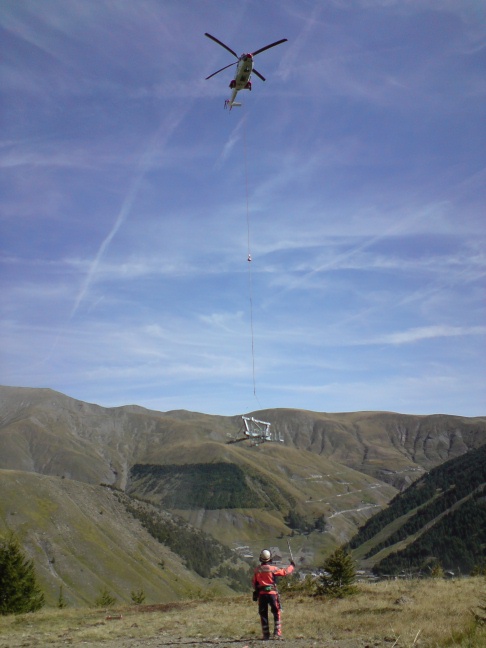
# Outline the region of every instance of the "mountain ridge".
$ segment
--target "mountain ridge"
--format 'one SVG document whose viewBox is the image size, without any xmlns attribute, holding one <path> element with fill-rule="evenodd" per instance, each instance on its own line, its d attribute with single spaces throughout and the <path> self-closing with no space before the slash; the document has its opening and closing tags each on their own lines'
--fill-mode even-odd
<svg viewBox="0 0 486 648">
<path fill-rule="evenodd" d="M 38 443 L 48 424 L 50 432 L 62 428 L 65 443 L 74 455 L 82 451 L 91 454 L 97 470 L 104 473 L 100 480 L 123 487 L 127 476 L 126 456 L 135 453 L 139 462 L 163 461 L 167 447 L 183 443 L 199 443 L 202 439 L 222 443 L 237 432 L 241 422 L 241 416 L 218 416 L 180 410 L 159 412 L 132 405 L 110 408 L 82 402 L 49 389 L 0 387 L 1 428 L 4 432 L 3 439 L 4 457 L 8 456 L 5 434 L 14 429 L 17 440 L 24 435 L 22 450 L 12 462 L 14 468 L 22 461 L 27 467 L 29 455 L 36 454 L 32 446 L 32 431 L 36 430 Z M 318 454 L 402 488 L 415 479 L 414 471 L 427 470 L 486 441 L 486 417 L 462 417 L 447 415 L 408 415 L 386 412 L 356 412 L 332 414 L 288 409 L 262 410 L 250 414 L 270 422 L 277 427 L 287 445 Z M 34 471 L 50 470 L 49 466 L 38 466 L 33 462 Z"/>
<path fill-rule="evenodd" d="M 183 410 L 159 412 L 132 405 L 108 408 L 74 399 L 50 389 L 0 387 L 0 486 L 8 480 L 9 471 L 17 471 L 35 492 L 41 477 L 59 498 L 64 483 L 75 483 L 93 502 L 93 512 L 97 509 L 100 484 L 134 497 L 142 497 L 162 512 L 167 503 L 174 507 L 168 511 L 237 552 L 242 546 L 244 555 L 255 555 L 265 544 L 286 557 L 286 537 L 295 535 L 299 546 L 293 548 L 299 564 L 316 565 L 337 545 L 348 541 L 375 511 L 383 509 L 396 494 L 446 458 L 458 456 L 486 442 L 486 417 L 467 418 L 444 415 L 405 415 L 387 412 L 326 413 L 292 409 L 264 410 L 248 413 L 275 426 L 286 442 L 252 446 L 247 443 L 229 444 L 238 434 L 242 426 L 241 416 L 218 416 Z M 34 509 L 19 527 L 8 508 L 0 510 L 0 528 L 28 529 L 28 547 L 52 589 L 55 579 L 36 530 L 40 520 Z M 234 498 L 209 491 L 201 477 L 205 464 L 220 472 L 222 489 L 229 489 L 228 464 L 239 474 Z M 207 587 L 208 581 L 195 578 L 186 570 L 180 580 L 189 584 L 170 594 L 176 598 L 194 586 Z M 86 519 L 90 527 L 116 524 L 106 506 L 103 515 L 93 515 Z M 144 483 L 134 480 L 134 466 L 153 466 L 139 469 L 139 476 L 145 471 Z M 258 497 L 259 489 L 280 494 L 270 497 Z M 109 553 L 108 533 L 98 541 Z M 81 597 L 91 596 L 94 585 L 87 584 Z M 173 560 L 185 569 L 180 557 L 168 558 L 170 566 Z M 224 579 L 217 586 L 223 590 L 229 586 Z M 326 519 L 325 529 L 317 525 L 319 519 Z M 89 541 L 83 540 L 85 553 L 89 551 Z M 190 493 L 199 494 L 192 503 Z M 52 497 L 46 495 L 44 509 Z M 166 477 L 156 480 L 157 471 Z M 112 565 L 107 572 L 114 574 Z"/>
</svg>

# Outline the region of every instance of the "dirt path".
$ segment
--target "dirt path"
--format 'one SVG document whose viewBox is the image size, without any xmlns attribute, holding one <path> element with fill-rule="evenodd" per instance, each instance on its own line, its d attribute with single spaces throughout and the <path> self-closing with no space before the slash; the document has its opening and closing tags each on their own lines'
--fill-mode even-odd
<svg viewBox="0 0 486 648">
<path fill-rule="evenodd" d="M 13 641 L 0 639 L 0 648 L 65 648 L 69 646 L 75 648 L 175 648 L 179 647 L 194 648 L 262 648 L 266 646 L 282 645 L 286 648 L 369 648 L 378 646 L 376 640 L 369 642 L 363 639 L 342 640 L 322 639 L 292 639 L 276 641 L 272 640 L 266 642 L 252 638 L 248 640 L 242 639 L 221 638 L 207 639 L 195 639 L 176 637 L 120 638 L 112 640 L 101 640 L 91 641 L 67 635 L 57 640 L 45 643 L 45 639 L 40 640 L 33 636 L 17 638 Z M 388 644 L 384 643 L 383 648 Z"/>
</svg>

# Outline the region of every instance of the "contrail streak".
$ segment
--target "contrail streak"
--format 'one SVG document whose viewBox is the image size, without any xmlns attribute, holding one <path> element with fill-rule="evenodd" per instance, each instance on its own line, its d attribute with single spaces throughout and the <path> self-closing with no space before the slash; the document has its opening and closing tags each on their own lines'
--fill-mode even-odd
<svg viewBox="0 0 486 648">
<path fill-rule="evenodd" d="M 185 116 L 186 110 L 184 112 L 172 117 L 169 124 L 165 123 L 160 127 L 152 138 L 147 147 L 138 166 L 137 171 L 133 179 L 114 223 L 110 231 L 101 244 L 95 257 L 90 266 L 78 295 L 73 306 L 69 319 L 72 319 L 89 290 L 96 274 L 101 260 L 107 251 L 114 237 L 129 215 L 139 192 L 144 177 L 146 173 L 151 166 L 156 153 L 164 145 Z M 162 142 L 161 134 L 165 135 Z"/>
<path fill-rule="evenodd" d="M 111 230 L 101 244 L 84 280 L 83 284 L 74 304 L 70 317 L 74 316 L 88 291 L 98 268 L 100 262 L 113 239 L 130 212 L 138 192 L 147 167 L 145 164 L 135 178 L 132 183 L 127 194 L 113 226 Z"/>
</svg>

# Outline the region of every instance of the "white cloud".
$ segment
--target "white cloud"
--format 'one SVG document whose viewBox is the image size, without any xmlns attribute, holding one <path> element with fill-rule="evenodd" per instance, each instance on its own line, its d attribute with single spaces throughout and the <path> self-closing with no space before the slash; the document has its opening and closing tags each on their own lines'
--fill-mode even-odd
<svg viewBox="0 0 486 648">
<path fill-rule="evenodd" d="M 381 336 L 372 341 L 375 344 L 386 344 L 399 345 L 408 344 L 430 339 L 441 338 L 469 336 L 482 336 L 486 335 L 486 326 L 463 327 L 442 325 L 435 325 L 431 326 L 414 328 L 405 331 L 395 332 Z"/>
</svg>

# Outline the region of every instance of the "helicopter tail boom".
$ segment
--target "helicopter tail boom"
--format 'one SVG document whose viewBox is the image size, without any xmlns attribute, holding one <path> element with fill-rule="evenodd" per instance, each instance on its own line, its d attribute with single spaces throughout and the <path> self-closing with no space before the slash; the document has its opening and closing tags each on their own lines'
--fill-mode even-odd
<svg viewBox="0 0 486 648">
<path fill-rule="evenodd" d="M 231 99 L 226 99 L 228 100 L 225 100 L 225 106 L 224 104 L 225 109 L 229 107 L 230 111 L 234 106 L 240 107 L 242 106 L 242 102 L 236 102 L 229 100 Z"/>
</svg>

